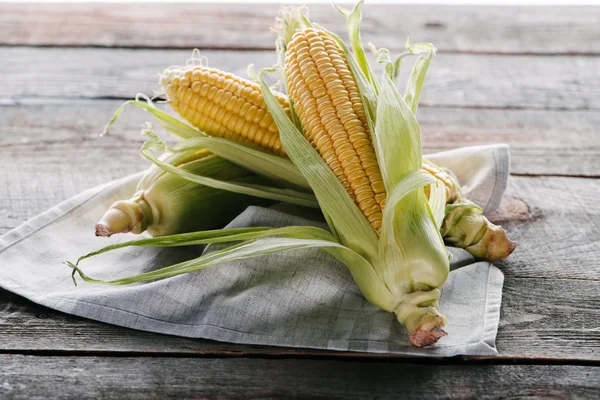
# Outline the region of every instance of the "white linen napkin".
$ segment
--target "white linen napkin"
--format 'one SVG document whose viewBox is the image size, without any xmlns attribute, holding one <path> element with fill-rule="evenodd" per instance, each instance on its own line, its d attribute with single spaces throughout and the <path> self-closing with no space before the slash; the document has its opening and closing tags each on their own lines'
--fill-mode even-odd
<svg viewBox="0 0 600 400">
<path fill-rule="evenodd" d="M 113 286 L 81 282 L 74 287 L 69 268 L 62 264 L 62 260 L 75 260 L 80 256 L 109 244 L 133 239 L 134 235 L 116 235 L 108 239 L 94 237 L 94 224 L 115 200 L 127 198 L 132 194 L 140 173 L 86 191 L 50 209 L 0 237 L 0 287 L 40 304 L 64 312 L 125 327 L 167 334 L 239 343 L 427 356 L 496 355 L 495 342 L 499 319 L 503 274 L 489 262 L 475 262 L 465 250 L 452 248 L 452 270 L 442 290 L 441 309 L 448 318 L 447 335 L 435 347 L 421 349 L 409 346 L 408 335 L 392 315 L 371 305 L 362 296 L 346 267 L 326 253 L 317 249 L 289 251 L 272 255 L 225 263 L 204 270 L 159 281 L 125 286 Z M 432 161 L 453 171 L 463 186 L 467 196 L 478 204 L 488 213 L 497 208 L 506 187 L 509 170 L 509 153 L 506 144 L 463 148 L 426 156 Z M 107 253 L 84 261 L 81 266 L 89 276 L 109 279 L 141 273 L 198 256 L 212 247 L 196 246 L 183 248 L 129 248 Z M 327 226 L 308 210 L 283 204 L 270 208 L 250 207 L 230 223 L 228 227 L 306 225 Z"/>
</svg>

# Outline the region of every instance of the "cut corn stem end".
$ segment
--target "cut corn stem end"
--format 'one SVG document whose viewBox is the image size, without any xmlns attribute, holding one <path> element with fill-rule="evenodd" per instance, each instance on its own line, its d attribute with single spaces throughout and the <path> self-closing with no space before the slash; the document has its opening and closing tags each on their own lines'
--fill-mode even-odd
<svg viewBox="0 0 600 400">
<path fill-rule="evenodd" d="M 468 201 L 463 199 L 461 203 L 450 205 L 442 226 L 441 231 L 445 241 L 450 245 L 465 249 L 477 259 L 491 261 L 496 261 L 507 257 L 513 252 L 517 244 L 508 238 L 504 229 L 492 223 L 481 213 L 480 209 Z"/>
<path fill-rule="evenodd" d="M 419 347 L 431 346 L 447 334 L 443 329 L 446 323 L 446 317 L 439 310 L 439 298 L 441 294 L 439 288 L 427 291 L 416 291 L 406 295 L 403 300 L 394 311 L 399 322 L 406 327 L 410 335 L 410 343 Z"/>
<path fill-rule="evenodd" d="M 512 241 L 506 236 L 506 232 L 503 228 L 492 223 L 486 218 L 482 216 L 485 220 L 486 226 L 486 231 L 482 239 L 476 246 L 471 246 L 467 248 L 470 253 L 479 258 L 483 258 L 489 261 L 495 261 L 503 259 L 509 256 L 513 252 L 516 247 L 516 243 Z"/>
<path fill-rule="evenodd" d="M 423 347 L 430 346 L 436 344 L 439 339 L 448 335 L 441 327 L 437 327 L 430 331 L 420 330 L 420 329 L 412 333 L 409 338 L 411 344 L 418 347 Z"/>
</svg>

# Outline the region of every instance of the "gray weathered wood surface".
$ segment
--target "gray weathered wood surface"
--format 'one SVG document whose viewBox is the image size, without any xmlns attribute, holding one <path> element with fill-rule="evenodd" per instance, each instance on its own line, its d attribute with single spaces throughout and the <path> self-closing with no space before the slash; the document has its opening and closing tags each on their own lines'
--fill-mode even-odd
<svg viewBox="0 0 600 400">
<path fill-rule="evenodd" d="M 360 398 L 367 397 L 517 397 L 600 398 L 600 207 L 597 202 L 600 191 L 600 46 L 598 26 L 600 7 L 500 7 L 366 6 L 364 39 L 399 50 L 408 32 L 417 41 L 433 41 L 441 51 L 430 71 L 419 115 L 427 152 L 469 145 L 502 142 L 511 144 L 512 175 L 503 205 L 491 218 L 504 226 L 520 246 L 510 258 L 497 264 L 505 274 L 497 357 L 423 361 L 378 355 L 242 345 L 187 339 L 130 330 L 58 313 L 0 289 L 0 398 L 41 398 L 56 393 L 65 398 L 182 397 L 261 398 L 268 397 Z M 137 154 L 141 143 L 140 128 L 149 115 L 133 108 L 125 112 L 108 137 L 96 137 L 117 107 L 138 92 L 152 93 L 157 87 L 157 74 L 168 65 L 184 63 L 193 47 L 200 48 L 214 66 L 244 75 L 248 62 L 263 66 L 273 64 L 272 35 L 267 31 L 277 11 L 277 6 L 203 5 L 32 5 L 0 4 L 0 94 L 0 235 L 57 203 L 95 185 L 136 172 L 146 165 Z M 328 7 L 317 7 L 311 14 L 342 34 L 341 18 Z"/>
<path fill-rule="evenodd" d="M 485 399 L 496 398 L 499 393 L 505 398 L 543 397 L 548 398 L 593 398 L 597 393 L 597 383 L 600 378 L 600 369 L 591 366 L 535 365 L 426 365 L 383 362 L 291 359 L 283 360 L 235 358 L 205 359 L 108 357 L 36 357 L 10 354 L 2 360 L 0 395 L 17 398 L 46 399 L 49 393 L 65 394 L 60 398 L 90 399 L 207 398 L 248 399 L 279 398 L 342 399 L 388 398 L 427 399 L 467 398 Z"/>
<path fill-rule="evenodd" d="M 273 25 L 278 14 L 278 6 L 270 5 L 241 6 L 233 4 L 197 5 L 193 4 L 159 5 L 121 5 L 111 7 L 95 4 L 66 4 L 58 8 L 51 5 L 29 4 L 2 5 L 0 16 L 0 44 L 40 46 L 86 46 L 123 47 L 241 49 L 270 49 L 274 47 L 275 35 L 267 29 Z M 364 40 L 372 42 L 379 47 L 402 48 L 405 38 L 410 35 L 417 41 L 431 41 L 443 52 L 521 53 L 548 54 L 599 54 L 598 27 L 600 11 L 597 7 L 554 7 L 541 10 L 537 7 L 463 7 L 420 5 L 389 5 L 371 4 L 367 1 L 362 27 Z M 328 5 L 310 5 L 310 18 L 338 32 L 344 32 L 344 21 L 341 15 Z"/>
<path fill-rule="evenodd" d="M 561 110 L 600 110 L 600 57 L 577 55 L 509 55 L 455 54 L 438 54 L 433 61 L 421 99 L 422 106 L 429 107 Z M 184 65 L 191 55 L 191 50 L 75 48 L 47 48 L 9 47 L 0 49 L 4 63 L 0 64 L 0 74 L 11 77 L 0 82 L 0 98 L 8 97 L 16 101 L 23 97 L 78 98 L 129 98 L 140 92 L 151 95 L 159 89 L 158 76 L 166 68 L 173 65 Z M 272 66 L 277 61 L 275 51 L 257 51 L 205 50 L 200 53 L 208 58 L 209 65 L 247 77 L 247 66 L 254 63 L 259 68 Z M 402 72 L 408 77 L 409 68 L 405 66 Z"/>
</svg>

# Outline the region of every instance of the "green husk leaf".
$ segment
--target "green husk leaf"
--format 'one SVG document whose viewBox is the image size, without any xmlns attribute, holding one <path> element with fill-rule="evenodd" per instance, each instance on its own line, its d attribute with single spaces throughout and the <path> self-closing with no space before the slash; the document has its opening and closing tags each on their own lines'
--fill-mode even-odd
<svg viewBox="0 0 600 400">
<path fill-rule="evenodd" d="M 310 191 L 310 186 L 304 177 L 291 161 L 264 151 L 239 143 L 230 140 L 212 137 L 199 137 L 188 139 L 179 143 L 175 148 L 183 150 L 206 149 L 215 154 L 231 162 L 241 166 L 255 173 L 283 183 L 290 184 L 303 189 Z"/>
<path fill-rule="evenodd" d="M 214 188 L 257 197 L 286 202 L 303 206 L 315 208 L 320 207 L 312 194 L 291 189 L 281 188 L 271 186 L 252 184 L 240 182 L 219 180 L 196 174 L 183 170 L 161 160 L 153 154 L 153 150 L 173 151 L 153 133 L 147 128 L 145 132 L 153 139 L 143 144 L 139 154 L 160 168 L 166 171 L 189 181 Z"/>
<path fill-rule="evenodd" d="M 417 120 L 404 101 L 399 95 L 392 81 L 388 76 L 384 74 L 377 106 L 377 117 L 375 132 L 378 160 L 386 188 L 390 192 L 408 173 L 422 168 L 422 155 L 420 135 L 420 130 Z"/>
<path fill-rule="evenodd" d="M 210 156 L 210 152 L 200 149 L 199 151 L 191 152 L 176 151 L 172 153 L 167 152 L 162 154 L 159 158 L 163 161 L 168 163 L 177 167 L 190 162 L 205 158 Z M 167 173 L 163 170 L 155 165 L 151 165 L 145 172 L 143 176 L 138 183 L 136 190 L 143 190 L 149 187 L 161 177 Z M 177 145 L 173 147 L 177 149 Z"/>
<path fill-rule="evenodd" d="M 158 236 L 216 228 L 229 222 L 251 205 L 265 205 L 271 203 L 266 200 L 209 187 L 189 181 L 167 172 L 155 181 L 137 193 L 142 200 L 137 202 L 145 211 L 147 222 L 146 231 L 153 236 Z M 233 181 L 238 183 L 268 185 L 268 180 L 226 160 L 215 155 L 211 155 L 183 164 L 177 168 L 198 175 L 202 175 L 216 180 Z"/>
<path fill-rule="evenodd" d="M 395 82 L 398 77 L 400 69 L 402 59 L 406 56 L 412 53 L 406 52 L 399 55 L 394 59 L 392 59 L 390 52 L 387 48 L 381 48 L 377 49 L 373 44 L 369 43 L 368 47 L 372 51 L 376 58 L 377 63 L 384 65 L 385 71 L 391 80 Z"/>
<path fill-rule="evenodd" d="M 371 226 L 332 171 L 325 163 L 289 118 L 276 100 L 261 76 L 259 76 L 259 82 L 266 104 L 278 127 L 282 142 L 290 158 L 309 182 L 324 213 L 332 225 L 331 229 L 339 236 L 341 243 L 360 254 L 368 258 L 377 252 L 377 235 Z"/>
<path fill-rule="evenodd" d="M 198 232 L 137 240 L 108 246 L 79 258 L 76 264 L 67 261 L 64 263 L 71 267 L 74 281 L 76 273 L 86 282 L 116 285 L 124 285 L 133 283 L 167 278 L 203 269 L 224 262 L 261 256 L 296 249 L 321 248 L 345 264 L 349 269 L 366 298 L 374 304 L 390 311 L 394 304 L 391 297 L 367 260 L 359 254 L 337 242 L 330 233 L 319 228 L 307 226 L 292 226 L 281 228 L 238 228 Z M 144 247 L 172 247 L 215 243 L 238 242 L 243 240 L 243 242 L 187 261 L 146 273 L 107 281 L 90 277 L 81 270 L 79 263 L 86 259 L 106 252 L 131 246 Z"/>
<path fill-rule="evenodd" d="M 108 134 L 111 127 L 116 121 L 125 108 L 129 105 L 136 106 L 150 112 L 165 129 L 170 133 L 180 138 L 186 139 L 204 134 L 200 131 L 182 122 L 156 107 L 152 101 L 152 100 L 145 96 L 140 94 L 137 98 L 141 97 L 146 99 L 146 103 L 138 100 L 131 100 L 126 102 L 119 107 L 111 119 L 105 127 L 103 134 Z"/>
<path fill-rule="evenodd" d="M 429 206 L 438 230 L 440 230 L 445 217 L 446 193 L 444 185 L 440 181 L 436 180 L 436 182 L 430 185 L 429 202 Z"/>
<path fill-rule="evenodd" d="M 81 257 L 77 260 L 77 264 L 86 259 L 95 256 L 111 251 L 128 247 L 177 247 L 206 244 L 240 241 L 278 235 L 286 236 L 291 235 L 298 238 L 309 238 L 327 240 L 334 240 L 333 236 L 328 232 L 320 228 L 308 226 L 293 226 L 289 227 L 277 228 L 266 227 L 234 228 L 209 230 L 148 238 L 138 239 L 110 245 L 89 253 Z"/>
<path fill-rule="evenodd" d="M 380 161 L 380 168 L 387 170 L 385 181 L 388 197 L 384 211 L 379 248 L 381 263 L 377 265 L 383 280 L 388 286 L 393 296 L 402 304 L 406 295 L 415 291 L 440 287 L 446 279 L 449 269 L 449 259 L 438 228 L 436 219 L 427 201 L 422 186 L 436 184 L 435 178 L 421 169 L 422 159 L 420 140 L 420 130 L 414 115 L 400 96 L 390 78 L 384 74 L 377 105 L 376 134 L 382 147 L 379 152 L 384 156 Z M 421 309 L 415 308 L 414 312 L 423 313 Z M 432 191 L 437 197 L 438 188 Z M 436 202 L 436 213 L 440 213 L 438 207 Z M 416 329 L 415 325 L 408 329 Z"/>
<path fill-rule="evenodd" d="M 362 45 L 360 30 L 360 25 L 362 18 L 362 12 L 363 0 L 360 0 L 351 11 L 346 10 L 334 4 L 334 6 L 340 13 L 346 17 L 346 25 L 350 43 L 354 53 L 354 59 L 369 83 L 373 86 L 376 92 L 378 91 L 378 83 L 376 78 L 369 65 L 366 54 Z"/>
<path fill-rule="evenodd" d="M 446 279 L 449 267 L 448 256 L 439 233 L 439 229 L 430 208 L 424 198 L 422 187 L 426 185 L 436 184 L 436 179 L 424 170 L 418 170 L 410 173 L 401 181 L 389 195 L 384 212 L 380 241 L 381 275 L 386 283 L 390 284 L 390 290 L 396 299 L 401 299 L 404 294 L 412 292 L 416 286 L 425 285 L 432 288 L 440 287 Z"/>
<path fill-rule="evenodd" d="M 281 182 L 287 182 L 304 189 L 310 189 L 310 185 L 306 181 L 302 175 L 290 161 L 274 154 L 269 153 L 255 147 L 225 139 L 208 136 L 203 132 L 182 122 L 156 107 L 148 98 L 146 103 L 137 100 L 124 103 L 115 113 L 113 117 L 106 127 L 105 132 L 112 126 L 125 107 L 131 105 L 139 107 L 150 112 L 167 132 L 185 140 L 178 144 L 174 149 L 187 150 L 204 148 L 234 163 L 242 166 L 256 173 Z"/>
<path fill-rule="evenodd" d="M 411 111 L 416 114 L 421 93 L 425 78 L 430 64 L 437 50 L 431 43 L 425 43 L 411 44 L 410 37 L 407 41 L 407 48 L 409 52 L 416 54 L 425 53 L 425 55 L 420 55 L 415 62 L 415 63 L 407 84 L 404 98 L 406 102 L 410 107 Z"/>
<path fill-rule="evenodd" d="M 396 211 L 395 206 L 403 200 L 405 196 L 427 185 L 437 184 L 437 180 L 425 170 L 420 169 L 408 173 L 395 187 L 388 197 L 384 211 L 384 216 L 382 230 L 388 232 L 389 234 L 393 234 L 393 227 L 395 223 L 395 217 Z"/>
</svg>

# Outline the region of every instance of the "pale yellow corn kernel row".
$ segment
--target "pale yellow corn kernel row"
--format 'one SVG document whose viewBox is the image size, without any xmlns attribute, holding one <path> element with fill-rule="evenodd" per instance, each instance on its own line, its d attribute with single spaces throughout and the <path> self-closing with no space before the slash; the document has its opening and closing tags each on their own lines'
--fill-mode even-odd
<svg viewBox="0 0 600 400">
<path fill-rule="evenodd" d="M 459 194 L 458 189 L 456 185 L 454 180 L 450 176 L 450 175 L 438 167 L 424 162 L 423 165 L 423 169 L 440 181 L 444 184 L 446 195 L 446 203 L 449 204 L 455 202 L 458 198 Z M 430 190 L 429 186 L 425 186 L 425 194 L 429 199 L 429 194 Z"/>
<path fill-rule="evenodd" d="M 173 109 L 195 127 L 210 135 L 254 145 L 280 155 L 284 154 L 276 125 L 265 104 L 259 85 L 255 83 L 232 74 L 215 69 L 201 66 L 190 66 L 181 68 L 167 69 L 160 78 L 160 83 Z M 284 109 L 289 113 L 289 103 L 284 95 L 275 95 Z"/>
<path fill-rule="evenodd" d="M 287 84 L 290 97 L 294 100 L 295 109 L 302 124 L 304 133 L 349 193 L 357 205 L 376 231 L 380 229 L 382 221 L 382 212 L 386 197 L 385 188 L 377 161 L 366 119 L 363 105 L 356 82 L 353 77 L 342 49 L 326 32 L 310 28 L 296 32 L 287 47 L 285 65 Z"/>
</svg>

